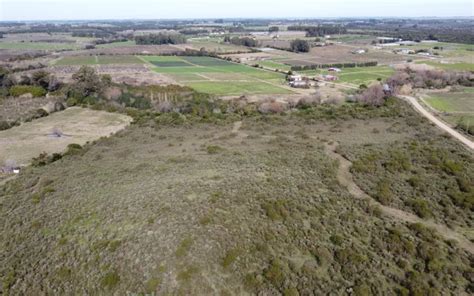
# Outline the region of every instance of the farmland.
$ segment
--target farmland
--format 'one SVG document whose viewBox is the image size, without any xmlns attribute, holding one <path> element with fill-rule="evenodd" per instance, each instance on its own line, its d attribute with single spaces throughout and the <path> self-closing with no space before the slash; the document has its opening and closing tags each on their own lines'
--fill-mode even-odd
<svg viewBox="0 0 474 296">
<path fill-rule="evenodd" d="M 69 65 L 97 65 L 118 64 L 142 64 L 143 62 L 142 60 L 134 56 L 102 56 L 103 55 L 97 56 L 70 56 L 64 57 L 58 60 L 52 64 L 60 66 Z"/>
<path fill-rule="evenodd" d="M 218 95 L 260 94 L 288 94 L 293 92 L 284 86 L 284 76 L 278 73 L 270 72 L 213 58 L 205 57 L 182 57 L 153 56 L 142 58 L 153 66 L 153 70 L 160 74 L 167 75 L 186 85 L 191 87 L 198 91 Z"/>
<path fill-rule="evenodd" d="M 436 111 L 442 118 L 453 126 L 457 126 L 461 122 L 465 122 L 466 125 L 470 126 L 474 126 L 474 94 L 472 88 L 465 88 L 461 89 L 457 89 L 449 91 L 439 92 L 428 92 L 423 95 L 423 101 Z"/>
</svg>

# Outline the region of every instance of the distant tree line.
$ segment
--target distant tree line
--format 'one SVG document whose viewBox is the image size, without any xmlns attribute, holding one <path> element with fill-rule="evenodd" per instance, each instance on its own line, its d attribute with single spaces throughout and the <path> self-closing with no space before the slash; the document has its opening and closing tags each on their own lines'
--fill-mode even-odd
<svg viewBox="0 0 474 296">
<path fill-rule="evenodd" d="M 186 35 L 193 35 L 206 34 L 210 32 L 206 29 L 197 29 L 187 28 L 189 29 L 184 29 L 179 31 L 179 33 Z"/>
<path fill-rule="evenodd" d="M 351 34 L 362 34 L 378 36 L 384 36 L 398 38 L 405 40 L 417 41 L 426 40 L 437 40 L 441 42 L 448 42 L 474 44 L 474 38 L 472 20 L 454 19 L 417 20 L 407 19 L 400 19 L 398 20 L 393 20 L 389 22 L 381 20 L 373 20 L 369 22 L 350 22 L 346 24 L 346 27 L 351 30 Z"/>
<path fill-rule="evenodd" d="M 338 34 L 345 34 L 347 33 L 347 29 L 343 26 L 339 25 L 327 25 L 309 26 L 293 25 L 295 26 L 290 26 L 288 27 L 288 31 L 306 31 L 306 36 L 309 37 L 322 37 L 327 35 Z"/>
<path fill-rule="evenodd" d="M 268 32 L 269 30 L 269 33 L 279 32 L 279 27 L 277 26 L 270 26 Z"/>
<path fill-rule="evenodd" d="M 173 44 L 181 44 L 186 43 L 186 38 L 184 35 L 178 34 L 169 34 L 159 33 L 157 34 L 152 34 L 140 36 L 136 36 L 135 38 L 136 44 L 141 45 L 152 45 Z"/>
<path fill-rule="evenodd" d="M 291 69 L 293 71 L 298 71 L 313 70 L 317 69 L 334 68 L 345 68 L 366 67 L 370 67 L 377 66 L 379 62 L 375 61 L 368 61 L 370 62 L 356 63 L 344 63 L 322 64 L 317 64 L 301 66 L 292 66 Z"/>
</svg>

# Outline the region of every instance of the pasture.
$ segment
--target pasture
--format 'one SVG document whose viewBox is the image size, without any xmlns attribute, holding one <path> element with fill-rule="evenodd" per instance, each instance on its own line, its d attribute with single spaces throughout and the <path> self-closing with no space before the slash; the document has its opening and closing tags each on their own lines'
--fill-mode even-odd
<svg viewBox="0 0 474 296">
<path fill-rule="evenodd" d="M 148 56 L 142 58 L 152 65 L 154 71 L 167 76 L 175 80 L 179 83 L 189 86 L 200 92 L 210 93 L 216 95 L 268 94 L 288 94 L 293 92 L 285 86 L 284 75 L 222 60 L 208 57 L 188 57 L 166 56 Z"/>
<path fill-rule="evenodd" d="M 121 114 L 73 107 L 61 112 L 55 113 L 49 116 L 0 132 L 0 164 L 4 164 L 6 160 L 13 160 L 20 165 L 27 165 L 33 157 L 37 157 L 40 153 L 45 152 L 49 154 L 62 152 L 68 145 L 74 143 L 82 145 L 90 141 L 113 134 L 127 126 L 131 122 L 131 118 Z M 55 129 L 60 131 L 65 135 L 61 137 L 57 137 L 52 134 Z"/>
</svg>

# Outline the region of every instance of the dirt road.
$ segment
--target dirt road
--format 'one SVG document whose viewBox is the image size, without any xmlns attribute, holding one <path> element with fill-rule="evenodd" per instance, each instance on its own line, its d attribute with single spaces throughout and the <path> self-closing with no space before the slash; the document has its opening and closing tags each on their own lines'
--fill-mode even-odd
<svg viewBox="0 0 474 296">
<path fill-rule="evenodd" d="M 469 149 L 474 150 L 474 142 L 473 142 L 452 128 L 448 125 L 437 118 L 431 113 L 424 108 L 418 101 L 416 98 L 409 96 L 398 96 L 401 98 L 409 102 L 416 110 L 433 123 L 441 129 L 448 133 L 469 148 Z"/>
<path fill-rule="evenodd" d="M 447 240 L 453 240 L 458 241 L 459 247 L 474 255 L 474 244 L 468 240 L 465 236 L 461 234 L 454 229 L 451 229 L 444 225 L 442 225 L 430 220 L 425 220 L 411 213 L 398 209 L 383 205 L 364 192 L 353 180 L 352 174 L 350 170 L 352 163 L 341 155 L 336 152 L 337 143 L 332 145 L 326 145 L 326 153 L 333 159 L 338 161 L 339 165 L 337 174 L 337 178 L 340 184 L 347 188 L 350 194 L 359 199 L 367 199 L 371 204 L 379 207 L 384 215 L 389 216 L 400 221 L 410 223 L 419 223 L 423 225 L 434 229 L 443 237 Z"/>
</svg>

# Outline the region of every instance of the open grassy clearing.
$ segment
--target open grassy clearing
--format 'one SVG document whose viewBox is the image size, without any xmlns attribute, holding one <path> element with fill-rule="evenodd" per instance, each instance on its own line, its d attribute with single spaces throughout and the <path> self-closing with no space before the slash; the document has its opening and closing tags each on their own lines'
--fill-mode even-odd
<svg viewBox="0 0 474 296">
<path fill-rule="evenodd" d="M 145 62 L 136 56 L 128 55 L 109 56 L 105 55 L 98 55 L 96 56 L 67 56 L 55 61 L 54 64 L 59 66 L 76 65 L 97 65 L 118 64 L 142 64 Z"/>
<path fill-rule="evenodd" d="M 390 159 L 390 166 L 380 165 L 375 168 L 378 176 L 392 172 L 394 179 L 402 183 L 415 170 L 423 170 L 427 181 L 435 177 L 442 178 L 429 193 L 442 189 L 443 184 L 453 185 L 454 177 L 425 165 L 431 156 L 422 153 L 429 144 L 437 156 L 446 154 L 453 161 L 473 161 L 458 144 L 439 136 L 438 132 L 409 109 L 396 104 L 386 109 L 354 109 L 350 106 L 328 107 L 280 116 L 256 116 L 244 118 L 236 133 L 234 124 L 227 122 L 162 125 L 152 121 L 142 126 L 134 125 L 110 138 L 102 139 L 86 147 L 81 155 L 68 156 L 45 167 L 27 169 L 15 180 L 0 189 L 1 250 L 6 256 L 0 259 L 0 273 L 3 283 L 2 292 L 43 294 L 50 290 L 65 294 L 122 294 L 126 292 L 193 295 L 226 294 L 298 295 L 311 294 L 315 290 L 323 294 L 345 294 L 351 288 L 355 293 L 390 294 L 407 294 L 417 292 L 425 294 L 464 294 L 470 283 L 471 255 L 457 247 L 456 242 L 446 242 L 435 232 L 418 224 L 406 224 L 385 216 L 362 200 L 354 198 L 337 180 L 337 163 L 326 155 L 325 144 L 336 140 L 354 161 L 376 148 L 383 157 L 366 160 L 368 165 Z M 389 171 L 401 163 L 394 148 L 406 143 L 419 146 L 410 170 Z M 442 204 L 448 209 L 459 211 L 460 224 L 470 211 L 456 208 L 449 199 Z M 435 210 L 441 206 L 431 193 L 418 198 L 427 199 Z M 392 187 L 397 201 L 404 196 Z M 354 119 L 351 114 L 365 119 Z M 470 175 L 473 169 L 465 167 Z"/>
<path fill-rule="evenodd" d="M 425 61 L 421 62 L 417 62 L 421 64 L 425 64 L 439 68 L 444 70 L 463 71 L 474 71 L 474 63 L 446 63 L 431 61 Z"/>
<path fill-rule="evenodd" d="M 41 152 L 54 153 L 62 152 L 69 144 L 75 143 L 81 145 L 104 136 L 108 136 L 122 129 L 130 123 L 131 118 L 120 114 L 110 113 L 102 111 L 95 111 L 76 107 L 72 107 L 64 111 L 56 113 L 46 117 L 38 119 L 4 131 L 0 131 L 0 164 L 4 164 L 6 160 L 13 160 L 20 164 L 25 165 L 29 163 L 33 157 L 37 157 Z M 65 136 L 60 138 L 56 137 L 52 134 L 55 129 L 60 130 Z"/>
<path fill-rule="evenodd" d="M 284 75 L 277 73 L 262 70 L 209 57 L 189 57 L 149 56 L 142 59 L 155 66 L 153 70 L 161 74 L 168 75 L 179 82 L 203 92 L 218 95 L 259 94 L 283 94 L 292 93 L 292 91 L 280 86 L 284 86 Z"/>
</svg>

